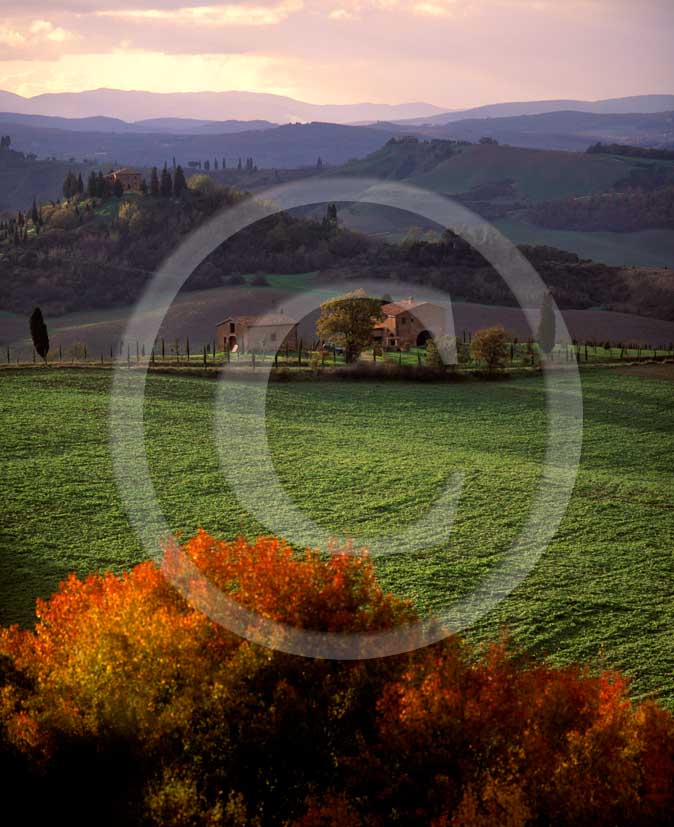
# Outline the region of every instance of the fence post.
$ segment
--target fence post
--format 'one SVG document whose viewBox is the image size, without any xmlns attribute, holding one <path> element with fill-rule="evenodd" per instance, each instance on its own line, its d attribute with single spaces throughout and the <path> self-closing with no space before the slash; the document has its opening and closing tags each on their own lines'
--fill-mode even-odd
<svg viewBox="0 0 674 827">
<path fill-rule="evenodd" d="M 84 360 L 86 363 L 87 359 L 87 348 L 85 343 L 84 348 Z"/>
<path fill-rule="evenodd" d="M 131 362 L 130 353 L 130 345 L 127 344 L 127 365 L 129 369 L 130 367 Z"/>
<path fill-rule="evenodd" d="M 207 353 L 206 346 L 204 343 L 203 350 L 203 362 L 204 368 L 207 368 Z"/>
<path fill-rule="evenodd" d="M 298 367 L 302 367 L 302 350 L 303 342 L 301 338 L 299 342 L 298 357 Z"/>
<path fill-rule="evenodd" d="M 186 337 L 186 356 L 189 363 L 190 358 L 190 354 L 189 337 Z"/>
<path fill-rule="evenodd" d="M 165 356 L 165 341 L 163 337 L 161 340 L 161 355 L 162 361 L 164 360 Z"/>
</svg>

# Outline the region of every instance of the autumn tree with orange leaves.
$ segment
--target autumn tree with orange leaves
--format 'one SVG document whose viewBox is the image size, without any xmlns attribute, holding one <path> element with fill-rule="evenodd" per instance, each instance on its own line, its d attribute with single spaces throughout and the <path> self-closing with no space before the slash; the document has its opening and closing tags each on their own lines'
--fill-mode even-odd
<svg viewBox="0 0 674 827">
<path fill-rule="evenodd" d="M 49 601 L 38 601 L 35 630 L 4 629 L 0 637 L 0 760 L 7 806 L 19 805 L 25 824 L 64 818 L 68 824 L 194 826 L 385 827 L 390 824 L 456 827 L 547 825 L 671 825 L 674 802 L 674 722 L 656 703 L 632 704 L 623 678 L 611 673 L 592 675 L 580 667 L 557 669 L 527 661 L 503 641 L 479 653 L 456 637 L 415 653 L 370 661 L 338 662 L 287 655 L 249 643 L 207 619 L 174 591 L 158 566 L 145 562 L 126 574 L 69 578 Z M 342 550 L 325 557 L 311 551 L 299 555 L 277 540 L 221 542 L 203 532 L 168 554 L 163 566 L 170 568 L 186 557 L 243 606 L 295 627 L 327 631 L 362 631 L 392 628 L 415 618 L 411 605 L 382 591 L 369 558 Z"/>
</svg>

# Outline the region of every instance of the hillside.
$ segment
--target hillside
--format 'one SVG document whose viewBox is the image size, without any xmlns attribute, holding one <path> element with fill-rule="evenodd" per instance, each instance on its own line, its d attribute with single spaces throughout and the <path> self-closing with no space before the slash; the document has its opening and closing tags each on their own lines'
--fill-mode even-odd
<svg viewBox="0 0 674 827">
<path fill-rule="evenodd" d="M 0 211 L 17 209 L 18 207 L 25 208 L 31 204 L 33 198 L 44 201 L 60 196 L 62 183 L 69 169 L 86 177 L 93 166 L 85 164 L 74 164 L 57 161 L 38 160 L 27 156 L 27 154 L 11 150 L 0 150 Z"/>
<path fill-rule="evenodd" d="M 0 298 L 0 310 L 27 313 L 38 303 L 48 315 L 132 304 L 161 262 L 185 236 L 217 211 L 246 197 L 241 192 L 217 186 L 205 178 L 191 183 L 193 188 L 173 196 L 130 196 L 102 199 L 80 195 L 58 205 L 42 205 L 38 226 L 29 216 L 0 225 L 0 266 L 3 272 L 3 292 Z M 450 232 L 431 241 L 422 238 L 397 245 L 354 233 L 329 221 L 280 214 L 261 221 L 220 246 L 196 269 L 183 289 L 190 290 L 247 284 L 241 273 L 298 274 L 320 271 L 327 285 L 337 276 L 358 280 L 363 274 L 386 279 L 394 278 L 448 290 L 455 299 L 513 307 L 516 301 L 503 281 L 477 252 Z M 674 271 L 643 269 L 627 270 L 577 258 L 574 254 L 548 248 L 531 246 L 522 248 L 551 289 L 561 308 L 601 308 L 674 320 Z M 541 296 L 532 294 L 526 301 L 537 307 Z"/>
<path fill-rule="evenodd" d="M 404 180 L 430 190 L 454 196 L 461 195 L 468 201 L 490 201 L 495 199 L 507 203 L 534 203 L 559 198 L 604 192 L 639 167 L 638 160 L 601 155 L 484 144 L 466 146 L 446 141 L 431 141 L 391 142 L 369 156 L 346 164 L 338 173 Z"/>
<path fill-rule="evenodd" d="M 651 114 L 596 114 L 571 111 L 562 111 L 528 116 L 470 119 L 431 128 L 413 127 L 416 131 L 433 138 L 445 138 L 475 142 L 483 136 L 489 136 L 504 144 L 530 148 L 583 151 L 593 142 L 624 143 L 656 147 L 671 147 L 674 143 L 674 111 Z"/>
<path fill-rule="evenodd" d="M 579 198 L 568 198 L 539 205 L 529 213 L 530 220 L 539 225 L 553 229 L 590 231 L 605 230 L 616 232 L 633 232 L 648 229 L 674 229 L 674 186 L 664 186 L 648 192 L 637 190 L 622 192 L 603 193 Z"/>
</svg>

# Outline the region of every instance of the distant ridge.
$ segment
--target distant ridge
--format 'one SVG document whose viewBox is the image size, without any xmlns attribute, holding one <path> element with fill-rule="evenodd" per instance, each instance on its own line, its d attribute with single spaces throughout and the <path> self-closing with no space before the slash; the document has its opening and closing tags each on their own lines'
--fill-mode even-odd
<svg viewBox="0 0 674 827">
<path fill-rule="evenodd" d="M 644 95 L 606 99 L 594 101 L 570 100 L 552 100 L 499 103 L 461 110 L 447 112 L 429 117 L 417 117 L 396 121 L 404 125 L 441 125 L 469 119 L 497 118 L 544 114 L 561 111 L 573 111 L 597 114 L 651 114 L 674 110 L 674 94 L 660 94 L 656 95 Z"/>
<path fill-rule="evenodd" d="M 218 121 L 263 120 L 279 123 L 318 121 L 338 123 L 349 123 L 366 120 L 397 120 L 417 117 L 426 118 L 444 112 L 441 107 L 421 102 L 404 103 L 395 105 L 371 103 L 339 104 L 313 104 L 278 95 L 237 91 L 216 92 L 161 93 L 108 89 L 98 89 L 89 91 L 62 93 L 47 93 L 28 98 L 0 91 L 0 110 L 21 114 L 44 115 L 72 118 L 106 116 L 130 122 L 149 119 L 181 118 Z"/>
<path fill-rule="evenodd" d="M 26 126 L 65 130 L 73 132 L 91 132 L 127 134 L 132 133 L 161 133 L 181 135 L 197 135 L 230 134 L 239 132 L 273 128 L 278 125 L 269 121 L 259 120 L 249 121 L 233 120 L 219 121 L 185 118 L 159 118 L 147 119 L 130 123 L 118 118 L 99 116 L 72 118 L 47 115 L 40 115 L 0 111 L 0 123 L 15 124 Z"/>
</svg>

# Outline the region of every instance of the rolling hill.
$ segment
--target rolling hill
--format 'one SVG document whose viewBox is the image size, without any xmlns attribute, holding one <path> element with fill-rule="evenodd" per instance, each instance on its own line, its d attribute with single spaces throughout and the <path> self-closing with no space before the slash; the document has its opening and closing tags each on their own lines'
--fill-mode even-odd
<svg viewBox="0 0 674 827">
<path fill-rule="evenodd" d="M 427 130 L 417 130 L 430 137 L 472 141 L 477 141 L 484 136 L 492 137 L 502 143 L 520 147 L 582 151 L 595 142 L 615 143 L 662 147 L 674 146 L 674 111 L 651 114 L 596 114 L 571 111 L 563 111 L 536 115 L 466 120 Z"/>
<path fill-rule="evenodd" d="M 532 203 L 573 196 L 604 192 L 639 166 L 639 159 L 581 153 L 485 144 L 457 145 L 447 141 L 419 141 L 415 143 L 389 141 L 385 146 L 365 158 L 347 163 L 339 170 L 340 174 L 368 176 L 405 181 L 443 194 L 463 196 L 466 201 L 499 201 L 505 204 L 521 202 Z M 484 190 L 498 185 L 502 194 L 494 196 Z"/>
</svg>

